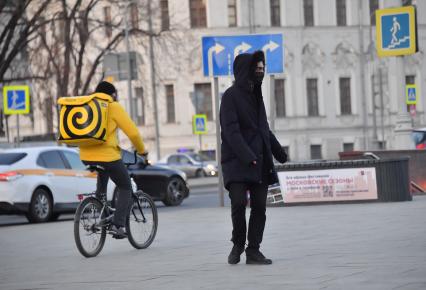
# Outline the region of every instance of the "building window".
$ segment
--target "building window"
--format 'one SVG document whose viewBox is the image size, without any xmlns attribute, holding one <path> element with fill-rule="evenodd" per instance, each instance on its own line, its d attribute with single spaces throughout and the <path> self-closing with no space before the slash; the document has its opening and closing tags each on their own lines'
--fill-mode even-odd
<svg viewBox="0 0 426 290">
<path fill-rule="evenodd" d="M 336 0 L 337 25 L 340 26 L 346 26 L 346 0 Z"/>
<path fill-rule="evenodd" d="M 206 11 L 205 0 L 189 0 L 190 4 L 190 12 L 191 28 L 198 28 L 207 27 L 206 15 Z"/>
<path fill-rule="evenodd" d="M 109 6 L 105 7 L 104 8 L 104 15 L 105 29 L 105 33 L 107 37 L 111 37 L 112 35 L 112 28 L 111 11 L 111 7 Z"/>
<path fill-rule="evenodd" d="M 139 15 L 138 8 L 136 3 L 132 3 L 130 6 L 130 17 L 131 27 L 134 29 L 139 29 Z"/>
<path fill-rule="evenodd" d="M 194 86 L 195 104 L 196 114 L 206 114 L 208 120 L 213 120 L 212 98 L 211 84 L 209 83 L 202 83 L 200 84 L 195 84 Z"/>
<path fill-rule="evenodd" d="M 161 27 L 162 31 L 169 30 L 170 28 L 169 10 L 168 5 L 168 0 L 161 0 L 160 4 L 161 6 Z"/>
<path fill-rule="evenodd" d="M 165 87 L 166 95 L 166 99 L 167 119 L 167 123 L 174 123 L 176 122 L 175 115 L 175 106 L 174 93 L 174 89 L 173 85 L 166 85 Z"/>
<path fill-rule="evenodd" d="M 345 152 L 349 152 L 354 151 L 354 143 L 343 143 L 343 151 Z"/>
<path fill-rule="evenodd" d="M 145 108 L 144 95 L 144 91 L 142 87 L 135 87 L 135 101 L 136 105 L 135 107 L 136 121 L 137 125 L 144 125 L 145 123 Z"/>
<path fill-rule="evenodd" d="M 310 151 L 311 159 L 322 159 L 322 150 L 321 145 L 311 145 L 310 147 Z"/>
<path fill-rule="evenodd" d="M 350 78 L 340 78 L 339 80 L 340 100 L 340 110 L 342 115 L 349 115 L 352 113 L 351 108 L 351 95 Z"/>
<path fill-rule="evenodd" d="M 271 26 L 273 26 L 277 27 L 281 26 L 281 22 L 280 7 L 280 0 L 270 0 L 270 6 L 271 22 Z"/>
<path fill-rule="evenodd" d="M 319 116 L 318 96 L 318 92 L 317 79 L 315 78 L 311 78 L 307 79 L 307 91 L 308 111 L 308 116 Z"/>
<path fill-rule="evenodd" d="M 313 0 L 305 0 L 303 1 L 304 13 L 304 20 L 305 26 L 314 26 L 314 11 Z"/>
<path fill-rule="evenodd" d="M 405 76 L 405 84 L 408 85 L 415 85 L 415 75 L 409 75 Z M 405 106 L 407 107 L 407 112 L 410 112 L 410 105 Z"/>
<path fill-rule="evenodd" d="M 237 7 L 236 0 L 228 0 L 228 17 L 229 27 L 236 27 L 237 25 Z"/>
<path fill-rule="evenodd" d="M 275 96 L 276 112 L 276 116 L 279 117 L 285 117 L 286 115 L 285 96 L 285 80 L 283 79 L 275 79 Z"/>
<path fill-rule="evenodd" d="M 369 3 L 370 20 L 370 24 L 373 26 L 377 25 L 376 24 L 376 18 L 375 11 L 379 9 L 379 0 L 370 0 Z"/>
</svg>

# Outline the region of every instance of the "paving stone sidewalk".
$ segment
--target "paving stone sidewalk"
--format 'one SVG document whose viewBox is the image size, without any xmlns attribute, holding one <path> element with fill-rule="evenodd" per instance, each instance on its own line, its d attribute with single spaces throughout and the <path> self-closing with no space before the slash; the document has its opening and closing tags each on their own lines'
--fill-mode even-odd
<svg viewBox="0 0 426 290">
<path fill-rule="evenodd" d="M 323 205 L 267 208 L 268 217 L 263 246 L 264 254 L 274 260 L 273 265 L 267 266 L 246 265 L 244 257 L 241 264 L 233 266 L 227 264 L 227 256 L 231 247 L 229 240 L 231 228 L 229 208 L 185 209 L 161 210 L 160 215 L 159 232 L 153 245 L 145 250 L 134 250 L 127 241 L 108 240 L 102 253 L 96 258 L 86 259 L 79 255 L 74 244 L 71 221 L 52 223 L 41 225 L 25 225 L 0 228 L 0 289 L 168 289 L 377 289 L 414 289 L 419 290 L 426 289 L 426 197 L 418 196 L 411 202 Z"/>
</svg>

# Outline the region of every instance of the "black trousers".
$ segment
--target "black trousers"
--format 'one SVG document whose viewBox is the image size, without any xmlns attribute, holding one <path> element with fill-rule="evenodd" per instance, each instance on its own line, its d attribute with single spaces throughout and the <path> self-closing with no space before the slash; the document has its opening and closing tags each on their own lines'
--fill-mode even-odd
<svg viewBox="0 0 426 290">
<path fill-rule="evenodd" d="M 262 183 L 258 184 L 254 183 L 231 183 L 230 185 L 229 196 L 231 200 L 233 232 L 232 233 L 232 240 L 235 245 L 244 246 L 246 241 L 247 230 L 246 219 L 247 191 L 250 191 L 250 204 L 251 210 L 248 229 L 248 247 L 254 249 L 259 249 L 261 242 L 262 242 L 266 219 L 266 202 L 268 186 L 267 183 Z"/>
<path fill-rule="evenodd" d="M 127 169 L 121 159 L 120 160 L 109 162 L 87 161 L 83 161 L 84 164 L 89 165 L 97 165 L 102 166 L 106 170 L 99 172 L 97 179 L 97 183 L 96 196 L 100 198 L 102 195 L 106 194 L 109 177 L 115 183 L 118 189 L 118 195 L 116 200 L 115 209 L 116 209 L 113 220 L 113 223 L 118 226 L 124 226 L 125 224 L 132 193 L 132 187 L 130 177 L 128 173 Z"/>
</svg>

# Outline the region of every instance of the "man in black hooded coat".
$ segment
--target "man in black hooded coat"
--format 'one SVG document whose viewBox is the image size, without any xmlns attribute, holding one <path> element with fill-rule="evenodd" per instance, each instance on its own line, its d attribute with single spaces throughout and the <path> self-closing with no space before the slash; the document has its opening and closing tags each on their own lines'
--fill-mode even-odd
<svg viewBox="0 0 426 290">
<path fill-rule="evenodd" d="M 222 139 L 221 150 L 221 161 L 225 188 L 229 191 L 232 208 L 232 221 L 233 225 L 232 238 L 234 245 L 228 259 L 228 263 L 235 264 L 240 261 L 240 255 L 244 252 L 247 230 L 245 211 L 247 200 L 247 191 L 250 191 L 250 201 L 251 211 L 248 230 L 248 246 L 246 250 L 246 264 L 272 264 L 271 260 L 267 258 L 258 250 L 262 241 L 266 218 L 266 202 L 268 185 L 278 181 L 274 168 L 272 154 L 279 162 L 283 163 L 287 161 L 287 155 L 274 135 L 269 128 L 261 88 L 264 72 L 265 59 L 262 51 L 257 51 L 252 54 L 241 54 L 236 57 L 233 65 L 235 82 L 223 95 L 220 110 L 221 135 Z"/>
</svg>

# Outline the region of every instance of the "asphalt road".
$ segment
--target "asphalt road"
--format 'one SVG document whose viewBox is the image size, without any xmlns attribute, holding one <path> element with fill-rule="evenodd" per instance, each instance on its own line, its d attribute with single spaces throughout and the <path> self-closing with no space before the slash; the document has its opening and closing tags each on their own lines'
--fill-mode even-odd
<svg viewBox="0 0 426 290">
<path fill-rule="evenodd" d="M 207 185 L 191 189 L 189 197 L 183 201 L 182 205 L 175 207 L 167 207 L 161 202 L 155 202 L 160 212 L 165 211 L 180 211 L 188 209 L 205 208 L 216 207 L 220 205 L 218 192 L 217 190 L 217 186 L 211 183 L 212 180 L 207 178 L 206 180 L 208 181 Z M 28 224 L 28 221 L 25 216 L 15 215 L 0 215 L 0 227 L 18 225 Z M 60 216 L 58 221 L 68 221 L 73 219 L 73 214 L 66 214 Z M 229 205 L 229 198 L 225 195 L 225 205 Z M 204 181 L 200 179 L 196 182 L 200 184 Z"/>
</svg>

